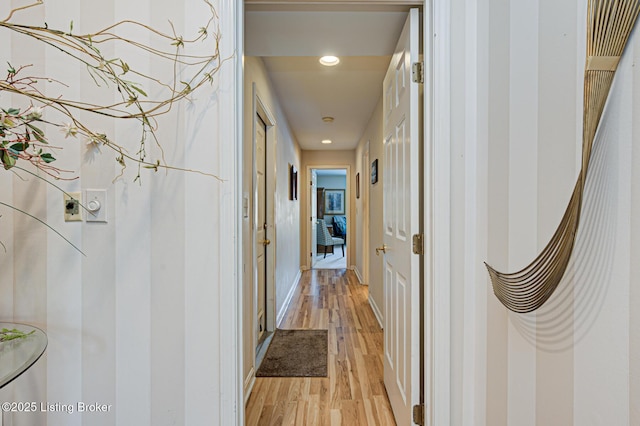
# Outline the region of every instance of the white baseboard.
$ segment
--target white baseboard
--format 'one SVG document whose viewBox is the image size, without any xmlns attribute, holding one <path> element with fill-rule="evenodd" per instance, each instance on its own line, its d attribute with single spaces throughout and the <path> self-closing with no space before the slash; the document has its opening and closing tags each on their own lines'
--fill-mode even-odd
<svg viewBox="0 0 640 426">
<path fill-rule="evenodd" d="M 357 277 L 360 284 L 364 284 L 364 280 L 360 272 L 357 267 L 358 266 L 353 265 L 350 269 L 352 269 Z"/>
<path fill-rule="evenodd" d="M 250 371 L 245 380 L 244 387 L 244 405 L 246 406 L 256 380 L 255 375 L 255 370 L 253 366 Z"/>
<path fill-rule="evenodd" d="M 299 270 L 292 284 L 283 304 L 277 315 L 276 320 L 276 327 L 278 327 L 283 319 L 291 301 L 296 289 L 299 282 L 302 274 L 302 270 Z"/>
<path fill-rule="evenodd" d="M 380 310 L 375 302 L 375 300 L 369 294 L 368 300 L 371 307 L 378 322 L 380 326 L 380 327 L 384 329 L 383 324 L 383 317 Z"/>
</svg>

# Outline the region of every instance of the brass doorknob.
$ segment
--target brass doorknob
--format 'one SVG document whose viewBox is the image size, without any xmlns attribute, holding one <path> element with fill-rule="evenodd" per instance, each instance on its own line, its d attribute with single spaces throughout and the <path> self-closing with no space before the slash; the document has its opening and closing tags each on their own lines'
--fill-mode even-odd
<svg viewBox="0 0 640 426">
<path fill-rule="evenodd" d="M 265 239 L 260 242 L 265 246 L 269 245 L 271 241 L 269 239 Z"/>
<path fill-rule="evenodd" d="M 382 245 L 384 246 L 376 248 L 376 255 L 379 255 L 379 252 L 382 251 L 384 253 L 386 253 L 388 246 L 385 244 Z"/>
</svg>

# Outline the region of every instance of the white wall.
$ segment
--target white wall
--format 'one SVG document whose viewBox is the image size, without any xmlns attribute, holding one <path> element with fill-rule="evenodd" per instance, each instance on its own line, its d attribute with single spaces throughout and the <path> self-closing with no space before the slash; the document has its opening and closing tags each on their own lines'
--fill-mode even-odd
<svg viewBox="0 0 640 426">
<path fill-rule="evenodd" d="M 357 257 L 356 266 L 360 271 L 364 271 L 364 250 L 368 250 L 369 266 L 368 276 L 369 294 L 369 300 L 381 325 L 383 321 L 384 294 L 383 283 L 383 258 L 375 254 L 375 248 L 383 245 L 383 178 L 384 168 L 378 167 L 378 183 L 370 185 L 370 163 L 377 158 L 381 164 L 383 156 L 383 144 L 382 95 L 359 142 L 356 152 L 356 173 L 360 172 L 361 198 L 356 201 L 356 221 L 359 232 L 368 232 L 369 247 L 362 247 L 362 239 L 359 235 L 356 240 L 356 249 Z M 363 222 L 362 212 L 365 195 L 368 199 L 369 205 L 369 228 L 365 229 L 360 226 Z M 369 145 L 369 164 L 362 164 L 362 153 L 368 143 Z"/>
<path fill-rule="evenodd" d="M 539 253 L 555 230 L 566 207 L 579 169 L 582 119 L 582 83 L 585 49 L 586 1 L 559 2 L 492 0 L 473 2 L 457 0 L 451 3 L 452 60 L 451 65 L 451 224 L 452 394 L 451 425 L 632 425 L 640 423 L 640 398 L 638 382 L 640 367 L 640 318 L 635 312 L 639 297 L 636 279 L 639 261 L 640 189 L 637 183 L 640 157 L 635 149 L 640 101 L 640 72 L 634 65 L 640 57 L 640 40 L 636 31 L 622 61 L 600 129 L 590 171 L 579 234 L 572 263 L 555 295 L 539 311 L 526 315 L 510 314 L 494 297 L 483 260 L 502 271 L 514 271 L 526 265 Z"/>
<path fill-rule="evenodd" d="M 301 175 L 301 156 L 299 146 L 292 133 L 267 74 L 262 59 L 255 57 L 244 57 L 244 130 L 243 193 L 249 196 L 250 204 L 248 217 L 243 220 L 243 239 L 244 243 L 243 264 L 243 310 L 245 319 L 243 333 L 244 349 L 243 360 L 243 375 L 246 391 L 251 387 L 255 372 L 255 357 L 256 330 L 257 326 L 254 309 L 254 274 L 252 233 L 254 228 L 253 163 L 253 107 L 254 87 L 259 97 L 275 121 L 274 140 L 268 140 L 267 153 L 275 170 L 275 175 L 267 179 L 268 197 L 274 194 L 267 204 L 273 208 L 273 217 L 268 226 L 267 237 L 273 240 L 275 259 L 275 300 L 270 301 L 275 307 L 274 317 L 285 308 L 286 299 L 299 278 L 301 237 L 299 232 L 300 228 L 300 195 L 303 190 Z M 289 164 L 294 164 L 299 171 L 298 192 L 298 200 L 289 200 Z"/>
<path fill-rule="evenodd" d="M 236 137 L 234 105 L 236 58 L 226 62 L 213 85 L 195 95 L 192 103 L 174 107 L 172 113 L 160 119 L 160 137 L 168 163 L 218 174 L 225 182 L 196 174 L 144 171 L 142 184 L 134 183 L 135 166 L 131 164 L 121 179 L 111 182 L 121 171 L 109 150 L 91 159 L 82 140 L 63 139 L 55 128 L 48 129 L 56 144 L 64 147 L 56 164 L 80 171 L 78 181 L 57 183 L 66 189 L 107 188 L 108 223 L 62 222 L 62 194 L 30 176 L 25 181 L 10 173 L 1 173 L 0 199 L 40 217 L 68 237 L 87 254 L 85 258 L 57 236 L 31 220 L 2 207 L 0 214 L 0 237 L 8 252 L 0 254 L 0 321 L 29 322 L 46 330 L 50 342 L 45 354 L 27 373 L 0 391 L 1 401 L 40 401 L 72 405 L 80 401 L 113 405 L 108 413 L 4 413 L 3 420 L 9 425 L 117 425 L 234 424 L 239 413 L 234 388 L 239 373 L 232 348 L 240 347 L 237 317 L 222 318 L 227 311 L 233 313 L 238 292 L 234 237 L 236 228 Z M 61 0 L 26 11 L 13 18 L 65 29 L 74 21 L 74 32 L 90 32 L 124 18 L 133 18 L 170 32 L 166 19 L 172 19 L 177 33 L 192 38 L 203 24 L 208 8 L 198 0 L 157 3 L 114 0 L 108 2 Z M 96 88 L 84 68 L 74 69 L 54 51 L 41 48 L 3 30 L 0 40 L 6 58 L 14 65 L 35 63 L 34 74 L 56 77 L 70 85 L 71 94 L 81 99 L 94 99 Z M 216 3 L 220 17 L 222 57 L 230 58 L 234 54 L 236 4 L 223 0 Z M 138 130 L 131 124 L 97 119 L 94 125 L 134 151 Z M 138 54 L 127 61 L 168 81 L 171 75 L 157 60 Z M 117 57 L 127 52 L 126 46 L 100 48 Z M 12 99 L 3 94 L 0 101 L 5 108 Z"/>
</svg>

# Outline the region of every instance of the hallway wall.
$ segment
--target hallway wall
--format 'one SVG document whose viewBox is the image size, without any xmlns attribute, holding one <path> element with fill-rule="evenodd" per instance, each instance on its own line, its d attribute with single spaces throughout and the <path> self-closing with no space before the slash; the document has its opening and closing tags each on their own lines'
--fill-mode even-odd
<svg viewBox="0 0 640 426">
<path fill-rule="evenodd" d="M 382 164 L 384 151 L 383 140 L 383 104 L 381 96 L 359 143 L 356 152 L 356 173 L 360 172 L 360 177 L 362 188 L 368 188 L 369 206 L 369 228 L 365 229 L 361 226 L 364 219 L 362 215 L 363 209 L 364 194 L 361 189 L 361 198 L 356 201 L 356 220 L 361 232 L 368 232 L 369 240 L 369 247 L 362 247 L 362 239 L 359 235 L 356 242 L 356 266 L 359 271 L 364 271 L 364 250 L 368 250 L 369 262 L 369 278 L 368 282 L 369 288 L 369 301 L 381 325 L 383 324 L 384 293 L 383 282 L 383 256 L 376 256 L 375 248 L 383 245 L 383 176 L 385 172 L 383 167 L 378 167 L 378 183 L 370 185 L 371 164 L 362 164 L 362 157 L 366 144 L 369 143 L 369 163 L 376 159 Z"/>
<path fill-rule="evenodd" d="M 82 139 L 65 138 L 56 127 L 46 127 L 52 143 L 64 148 L 56 153 L 56 166 L 79 171 L 79 180 L 55 182 L 69 192 L 88 188 L 107 189 L 107 223 L 63 222 L 63 198 L 61 192 L 24 173 L 0 172 L 0 199 L 43 219 L 84 251 L 86 258 L 38 222 L 4 207 L 0 209 L 0 238 L 7 251 L 0 249 L 0 320 L 32 323 L 47 331 L 49 342 L 45 355 L 28 371 L 0 392 L 0 401 L 75 404 L 80 401 L 111 405 L 109 412 L 65 412 L 3 413 L 4 425 L 20 426 L 47 425 L 73 426 L 234 424 L 237 411 L 227 400 L 235 399 L 232 390 L 238 370 L 232 352 L 221 349 L 238 347 L 237 317 L 223 320 L 221 316 L 233 310 L 237 272 L 233 239 L 236 234 L 236 150 L 233 106 L 236 60 L 228 59 L 217 76 L 188 102 L 174 106 L 170 114 L 160 117 L 158 134 L 168 164 L 187 167 L 218 175 L 223 181 L 193 173 L 142 170 L 142 183 L 133 181 L 138 169 L 131 162 L 122 177 L 112 182 L 122 172 L 113 152 L 103 147 L 101 153 L 90 152 Z M 59 0 L 17 13 L 12 21 L 59 28 L 81 33 L 93 32 L 119 20 L 132 17 L 170 34 L 169 18 L 185 39 L 195 37 L 209 11 L 201 0 L 163 2 L 118 0 L 102 1 Z M 69 85 L 69 95 L 81 99 L 95 100 L 99 91 L 83 66 L 73 67 L 56 52 L 0 28 L 0 45 L 4 60 L 15 66 L 34 64 L 31 73 L 56 78 Z M 172 67 L 140 53 L 126 56 L 129 47 L 99 45 L 103 53 L 123 58 L 134 68 L 169 82 L 173 72 Z M 220 19 L 222 58 L 233 58 L 236 42 L 234 1 L 215 2 Z M 90 122 L 135 153 L 140 129 L 134 123 L 93 118 Z M 26 102 L 1 92 L 2 107 L 27 107 Z M 154 161 L 160 154 L 152 142 L 147 147 Z M 49 93 L 59 93 L 59 85 L 46 83 Z M 4 19 L 9 7 L 4 2 L 1 13 Z M 137 29 L 135 37 L 146 37 Z M 114 89 L 107 99 L 115 100 Z"/>
<path fill-rule="evenodd" d="M 265 107 L 269 110 L 276 122 L 275 146 L 267 146 L 267 154 L 275 164 L 276 176 L 267 176 L 267 189 L 275 192 L 274 215 L 268 222 L 267 238 L 273 239 L 275 248 L 275 300 L 271 301 L 275 306 L 274 318 L 281 311 L 292 288 L 297 282 L 300 272 L 300 255 L 301 239 L 299 234 L 302 185 L 300 176 L 298 183 L 298 200 L 289 200 L 289 164 L 295 165 L 301 177 L 300 149 L 290 129 L 268 76 L 262 60 L 256 57 L 244 57 L 245 72 L 244 93 L 244 133 L 243 194 L 249 198 L 249 208 L 248 217 L 243 218 L 243 309 L 245 321 L 243 331 L 244 350 L 243 359 L 243 376 L 246 390 L 251 385 L 255 372 L 255 348 L 257 323 L 254 314 L 255 293 L 254 288 L 255 272 L 253 242 L 251 237 L 254 226 L 255 209 L 253 191 L 253 84 Z"/>
<path fill-rule="evenodd" d="M 558 290 L 542 309 L 525 316 L 508 312 L 494 297 L 484 261 L 502 271 L 516 271 L 535 258 L 555 230 L 566 207 L 579 170 L 582 124 L 582 93 L 585 46 L 586 0 L 561 2 L 499 0 L 453 1 L 451 5 L 450 33 L 452 38 L 451 79 L 451 279 L 452 315 L 452 425 L 634 425 L 640 422 L 640 316 L 636 313 L 640 295 L 636 285 L 640 260 L 640 183 L 640 153 L 638 149 L 640 105 L 640 70 L 635 65 L 640 59 L 640 40 L 637 28 L 621 63 L 597 139 L 573 260 Z"/>
</svg>

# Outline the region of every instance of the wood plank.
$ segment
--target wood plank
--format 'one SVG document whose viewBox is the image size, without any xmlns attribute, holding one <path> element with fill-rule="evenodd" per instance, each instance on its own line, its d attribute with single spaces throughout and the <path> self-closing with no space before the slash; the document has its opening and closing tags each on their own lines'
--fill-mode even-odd
<svg viewBox="0 0 640 426">
<path fill-rule="evenodd" d="M 383 382 L 383 334 L 368 302 L 368 287 L 358 283 L 354 273 L 346 270 L 310 270 L 304 272 L 281 327 L 289 329 L 327 329 L 329 342 L 329 365 L 327 378 L 257 378 L 251 395 L 247 403 L 245 417 L 247 425 L 364 425 L 396 425 Z"/>
</svg>

